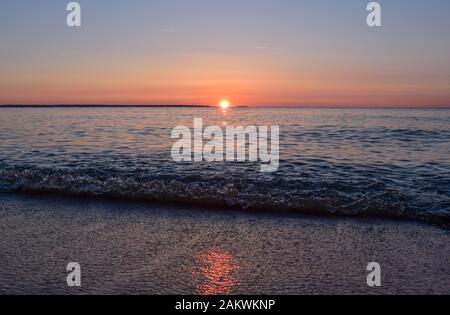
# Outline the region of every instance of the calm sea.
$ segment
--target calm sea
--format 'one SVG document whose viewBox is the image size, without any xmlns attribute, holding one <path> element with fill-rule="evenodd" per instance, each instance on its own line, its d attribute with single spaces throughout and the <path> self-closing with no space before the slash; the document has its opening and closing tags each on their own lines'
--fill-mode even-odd
<svg viewBox="0 0 450 315">
<path fill-rule="evenodd" d="M 250 108 L 236 108 L 225 111 L 213 108 L 4 108 L 0 110 L 0 190 L 4 192 L 31 191 L 120 197 L 153 201 L 172 201 L 206 206 L 217 205 L 248 210 L 263 209 L 274 212 L 286 210 L 297 212 L 403 217 L 408 218 L 450 220 L 450 110 L 385 109 L 381 110 L 350 109 Z M 174 140 L 170 138 L 172 129 L 179 125 L 192 126 L 195 117 L 203 118 L 204 124 L 221 126 L 280 125 L 280 167 L 276 173 L 260 173 L 260 163 L 217 162 L 213 163 L 173 162 L 170 154 Z"/>
</svg>

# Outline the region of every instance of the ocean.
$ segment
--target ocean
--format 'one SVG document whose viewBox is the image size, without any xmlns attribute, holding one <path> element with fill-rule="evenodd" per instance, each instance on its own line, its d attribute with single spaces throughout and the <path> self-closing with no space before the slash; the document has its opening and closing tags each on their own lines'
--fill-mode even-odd
<svg viewBox="0 0 450 315">
<path fill-rule="evenodd" d="M 215 108 L 0 108 L 0 294 L 337 294 L 448 294 L 450 286 L 450 236 L 448 227 L 450 212 L 450 110 L 379 109 L 233 108 L 225 111 Z M 193 126 L 194 118 L 202 118 L 205 126 L 280 126 L 280 165 L 276 172 L 262 173 L 259 162 L 173 162 L 171 154 L 173 128 L 180 125 Z M 371 288 L 367 281 L 367 265 L 373 261 L 382 267 L 382 287 Z M 68 287 L 66 267 L 71 261 L 81 265 L 81 287 Z"/>
<path fill-rule="evenodd" d="M 266 107 L 262 108 L 232 108 L 225 111 L 215 108 L 174 107 L 130 108 L 0 108 L 0 192 L 5 193 L 30 192 L 77 195 L 193 205 L 206 208 L 218 206 L 243 211 L 265 210 L 275 214 L 284 212 L 304 214 L 382 217 L 422 220 L 447 224 L 450 222 L 450 109 L 346 109 Z M 260 173 L 260 162 L 174 162 L 171 157 L 171 148 L 175 140 L 171 138 L 172 129 L 178 125 L 192 126 L 195 118 L 202 118 L 205 126 L 261 126 L 280 126 L 280 164 L 277 172 Z"/>
</svg>

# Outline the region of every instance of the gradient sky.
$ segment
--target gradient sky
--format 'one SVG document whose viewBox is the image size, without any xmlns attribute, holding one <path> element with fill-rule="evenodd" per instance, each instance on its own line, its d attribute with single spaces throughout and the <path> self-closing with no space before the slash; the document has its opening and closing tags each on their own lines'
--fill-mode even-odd
<svg viewBox="0 0 450 315">
<path fill-rule="evenodd" d="M 0 2 L 0 104 L 215 104 L 224 97 L 237 105 L 312 105 L 337 106 L 450 106 L 450 0 L 404 0 L 382 1 L 383 17 L 381 29 L 369 29 L 366 23 L 366 0 L 133 0 L 79 0 L 82 7 L 82 28 L 72 29 L 66 25 L 66 0 L 16 0 Z"/>
</svg>

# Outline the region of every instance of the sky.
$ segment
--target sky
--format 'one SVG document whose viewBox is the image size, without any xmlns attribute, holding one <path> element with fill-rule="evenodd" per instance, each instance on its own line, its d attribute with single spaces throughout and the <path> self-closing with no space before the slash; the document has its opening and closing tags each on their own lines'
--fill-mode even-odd
<svg viewBox="0 0 450 315">
<path fill-rule="evenodd" d="M 225 98 L 235 105 L 276 105 L 385 107 L 418 106 L 431 107 L 450 106 L 450 0 L 382 0 L 382 28 L 369 28 L 366 23 L 368 0 L 97 0 L 80 0 L 82 23 L 81 28 L 69 28 L 66 23 L 66 0 L 15 0 L 0 2 L 0 104 L 145 104 L 162 105 L 175 104 L 214 105 Z"/>
</svg>

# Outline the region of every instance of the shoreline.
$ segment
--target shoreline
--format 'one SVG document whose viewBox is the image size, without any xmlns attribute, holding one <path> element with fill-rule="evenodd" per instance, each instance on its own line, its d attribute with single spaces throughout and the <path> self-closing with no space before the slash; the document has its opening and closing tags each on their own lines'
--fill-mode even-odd
<svg viewBox="0 0 450 315">
<path fill-rule="evenodd" d="M 238 206 L 229 206 L 220 202 L 205 202 L 201 200 L 181 199 L 177 200 L 173 199 L 161 199 L 155 200 L 151 198 L 143 197 L 129 197 L 121 195 L 109 194 L 96 195 L 88 193 L 77 193 L 56 191 L 26 190 L 18 190 L 20 191 L 4 192 L 0 191 L 0 199 L 2 194 L 21 195 L 31 197 L 36 197 L 40 196 L 52 199 L 82 200 L 89 201 L 131 203 L 149 207 L 159 207 L 177 209 L 187 209 L 193 211 L 203 211 L 235 213 L 237 214 L 264 215 L 279 217 L 301 218 L 304 217 L 314 219 L 360 220 L 365 221 L 378 220 L 391 222 L 410 223 L 415 223 L 423 225 L 430 226 L 450 231 L 450 221 L 448 217 L 425 216 L 421 217 L 401 216 L 397 214 L 385 213 L 361 213 L 353 214 L 335 213 L 315 208 L 301 210 L 289 208 L 278 208 L 274 211 L 273 206 L 252 206 L 247 208 L 243 208 Z"/>
<path fill-rule="evenodd" d="M 71 104 L 63 105 L 65 104 L 57 105 L 31 105 L 9 104 L 1 105 L 0 104 L 0 108 L 179 108 L 211 108 L 215 106 L 207 105 L 131 105 L 119 105 L 97 104 L 89 104 L 85 105 L 79 104 Z"/>
<path fill-rule="evenodd" d="M 106 200 L 87 198 L 41 196 L 3 192 L 0 196 L 0 250 L 3 254 L 0 260 L 0 294 L 118 294 L 329 294 L 450 294 L 450 231 L 419 223 L 361 218 L 325 218 L 298 215 L 292 216 L 233 211 L 218 208 L 214 211 L 164 205 L 152 205 L 139 202 Z M 83 272 L 83 287 L 74 289 L 67 288 L 65 282 L 65 265 L 72 261 L 80 262 Z M 366 266 L 371 260 L 381 263 L 383 284 L 381 288 L 369 288 L 366 284 Z"/>
<path fill-rule="evenodd" d="M 109 104 L 57 104 L 53 105 L 49 104 L 0 104 L 0 109 L 3 108 L 218 108 L 218 106 L 210 105 L 181 104 L 165 105 L 156 105 L 146 104 L 142 105 L 128 104 L 115 104 L 117 105 Z M 355 109 L 368 110 L 366 109 L 375 110 L 450 110 L 450 105 L 438 106 L 428 107 L 430 106 L 373 106 L 336 106 L 316 105 L 318 106 L 310 105 L 237 105 L 230 107 L 230 109 L 249 108 L 289 108 L 296 109 L 294 108 L 303 109 Z"/>
</svg>

